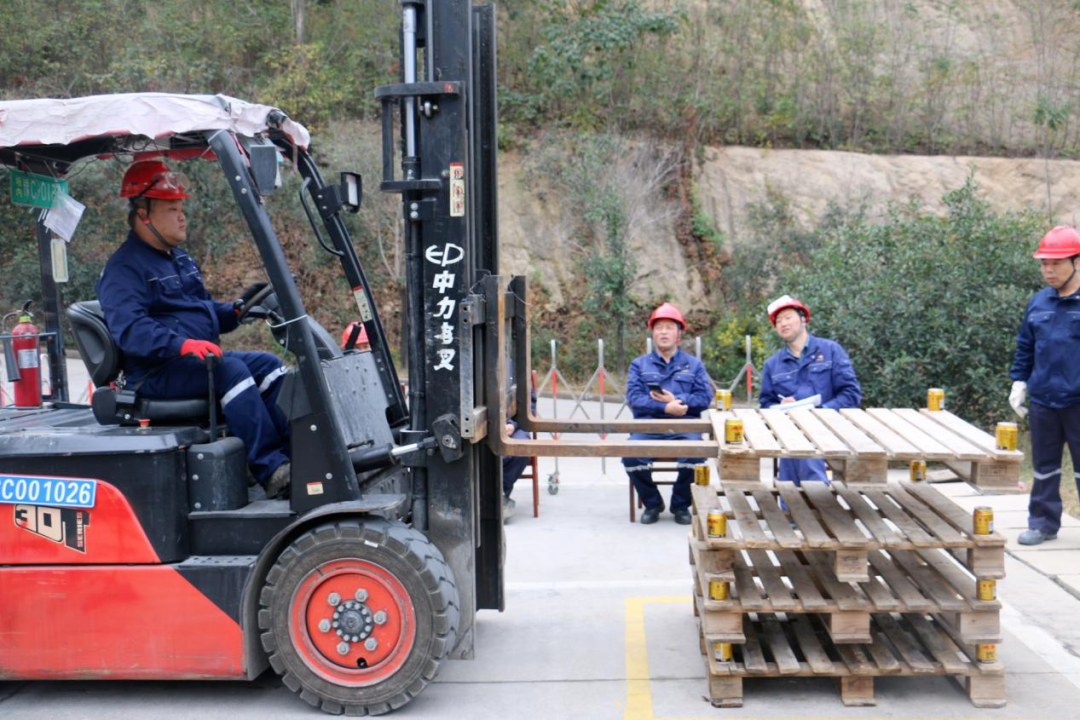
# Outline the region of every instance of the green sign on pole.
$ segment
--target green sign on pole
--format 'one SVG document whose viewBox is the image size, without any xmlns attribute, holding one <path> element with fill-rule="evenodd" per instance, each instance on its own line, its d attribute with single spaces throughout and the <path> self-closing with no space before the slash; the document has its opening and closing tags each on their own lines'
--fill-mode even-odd
<svg viewBox="0 0 1080 720">
<path fill-rule="evenodd" d="M 56 191 L 68 192 L 68 183 L 64 180 L 59 180 L 46 176 L 15 170 L 10 170 L 10 196 L 13 204 L 24 205 L 42 208 L 51 208 Z"/>
</svg>

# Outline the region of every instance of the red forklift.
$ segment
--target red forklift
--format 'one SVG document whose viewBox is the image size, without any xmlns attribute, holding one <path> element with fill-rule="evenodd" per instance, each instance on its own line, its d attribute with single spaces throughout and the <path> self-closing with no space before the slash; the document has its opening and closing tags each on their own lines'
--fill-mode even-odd
<svg viewBox="0 0 1080 720">
<path fill-rule="evenodd" d="M 484 411 L 503 378 L 485 371 L 495 353 L 484 308 L 507 291 L 497 272 L 495 7 L 458 0 L 402 0 L 400 83 L 376 89 L 383 108 L 382 191 L 401 195 L 408 256 L 405 346 L 409 374 L 407 403 L 367 279 L 341 216 L 361 203 L 361 176 L 343 172 L 340 183 L 326 184 L 308 149 L 308 132 L 279 110 L 226 97 L 145 94 L 0 102 L 0 162 L 13 177 L 62 180 L 94 159 L 163 157 L 172 162 L 216 162 L 262 258 L 268 288 L 244 308 L 260 308 L 290 367 L 278 401 L 292 428 L 290 499 L 249 501 L 243 444 L 217 423 L 214 399 L 146 399 L 121 383 L 121 355 L 96 300 L 63 305 L 53 269 L 54 236 L 43 210 L 37 221 L 44 328 L 52 390 L 41 407 L 0 408 L 0 680 L 81 679 L 255 679 L 269 666 L 305 701 L 332 714 L 382 714 L 405 704 L 434 678 L 444 658 L 471 658 L 477 609 L 504 609 L 501 468 L 496 440 L 483 442 L 488 424 Z M 302 178 L 299 193 L 316 243 L 339 262 L 372 351 L 345 349 L 307 313 L 264 202 L 291 168 Z M 89 406 L 69 402 L 62 313 L 95 387 Z"/>
</svg>

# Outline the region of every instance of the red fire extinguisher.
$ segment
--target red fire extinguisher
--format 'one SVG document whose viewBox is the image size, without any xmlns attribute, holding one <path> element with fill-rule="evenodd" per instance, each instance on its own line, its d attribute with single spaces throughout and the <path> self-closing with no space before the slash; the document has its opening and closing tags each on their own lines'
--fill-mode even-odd
<svg viewBox="0 0 1080 720">
<path fill-rule="evenodd" d="M 18 323 L 11 331 L 12 341 L 19 377 L 14 383 L 14 404 L 19 407 L 40 407 L 42 403 L 40 372 L 40 343 L 37 329 L 31 322 L 32 315 L 28 309 L 32 301 L 28 301 L 23 306 Z"/>
</svg>

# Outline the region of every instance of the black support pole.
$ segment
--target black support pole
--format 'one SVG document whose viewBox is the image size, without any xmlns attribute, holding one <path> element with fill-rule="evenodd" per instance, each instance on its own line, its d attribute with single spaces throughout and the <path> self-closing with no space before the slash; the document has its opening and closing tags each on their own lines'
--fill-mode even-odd
<svg viewBox="0 0 1080 720">
<path fill-rule="evenodd" d="M 60 321 L 61 295 L 59 285 L 55 280 L 52 270 L 52 233 L 43 223 L 44 212 L 42 212 L 36 224 L 41 279 L 42 301 L 41 312 L 44 318 L 44 332 L 56 333 L 49 338 L 48 349 L 51 390 L 47 398 L 56 401 L 66 402 L 69 398 L 63 332 Z"/>
</svg>

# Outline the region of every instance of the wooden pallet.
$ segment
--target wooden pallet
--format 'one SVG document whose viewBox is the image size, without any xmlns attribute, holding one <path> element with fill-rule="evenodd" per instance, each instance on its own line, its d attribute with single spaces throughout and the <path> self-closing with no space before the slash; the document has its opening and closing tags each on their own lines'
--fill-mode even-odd
<svg viewBox="0 0 1080 720">
<path fill-rule="evenodd" d="M 726 551 L 709 551 L 703 543 L 690 539 L 696 611 L 703 621 L 707 641 L 743 643 L 742 618 L 747 613 L 821 614 L 826 629 L 833 643 L 870 643 L 871 614 L 886 612 L 933 614 L 944 625 L 948 625 L 963 643 L 1001 643 L 1000 602 L 976 600 L 976 582 L 960 562 L 943 550 L 872 550 L 869 554 L 871 577 L 863 583 L 841 583 L 820 552 L 791 550 L 750 550 L 733 552 L 733 562 L 725 562 Z M 729 600 L 712 600 L 709 595 L 709 582 L 716 580 L 729 582 Z"/>
<path fill-rule="evenodd" d="M 960 476 L 982 491 L 998 493 L 1018 492 L 1019 469 L 1022 452 L 997 450 L 994 436 L 945 411 L 882 408 L 833 410 L 807 408 L 785 412 L 775 408 L 766 410 L 738 409 L 731 411 L 710 411 L 708 417 L 715 438 L 724 438 L 723 424 L 727 418 L 737 418 L 743 421 L 745 440 L 740 444 L 719 443 L 719 475 L 725 481 L 755 481 L 759 479 L 761 458 L 820 458 L 832 467 L 837 478 L 852 483 L 886 483 L 889 462 L 909 462 L 918 460 L 945 463 Z"/>
<path fill-rule="evenodd" d="M 869 582 L 871 574 L 870 552 L 874 550 L 928 550 L 947 547 L 979 580 L 1004 578 L 1004 548 L 1006 540 L 1001 534 L 974 535 L 972 517 L 926 483 L 892 482 L 881 485 L 847 485 L 842 482 L 825 483 L 808 482 L 797 488 L 791 483 L 778 483 L 774 490 L 757 483 L 714 482 L 709 487 L 692 486 L 694 518 L 693 536 L 711 550 L 810 550 L 825 551 L 839 582 Z M 726 538 L 707 537 L 707 513 L 713 509 L 722 509 L 729 520 Z M 778 498 L 783 497 L 789 509 L 781 511 Z"/>
<path fill-rule="evenodd" d="M 974 706 L 982 708 L 1005 707 L 1004 668 L 1000 662 L 982 663 L 975 660 L 975 650 L 956 637 L 950 628 L 923 614 L 876 614 L 872 616 L 871 641 L 860 645 L 845 645 L 833 643 L 820 619 L 814 615 L 791 615 L 784 619 L 769 613 L 745 617 L 743 623 L 744 645 L 734 647 L 733 659 L 728 662 L 717 661 L 705 634 L 699 635 L 709 678 L 710 701 L 716 707 L 741 707 L 743 703 L 743 678 L 818 677 L 839 679 L 842 703 L 853 706 L 875 705 L 873 678 L 884 676 L 950 676 L 961 682 Z"/>
</svg>

